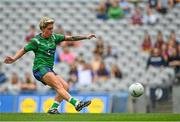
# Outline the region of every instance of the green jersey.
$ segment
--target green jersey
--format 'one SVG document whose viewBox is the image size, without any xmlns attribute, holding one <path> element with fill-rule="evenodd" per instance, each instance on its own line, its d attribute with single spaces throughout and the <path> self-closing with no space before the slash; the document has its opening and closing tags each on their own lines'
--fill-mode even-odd
<svg viewBox="0 0 180 122">
<path fill-rule="evenodd" d="M 64 35 L 56 34 L 52 34 L 49 38 L 45 38 L 41 37 L 40 33 L 39 35 L 38 35 L 31 39 L 29 43 L 24 47 L 24 49 L 26 52 L 31 51 L 33 51 L 35 55 L 33 70 L 35 70 L 42 67 L 48 67 L 53 68 L 54 62 L 54 56 L 56 48 L 56 45 L 61 42 L 65 39 L 65 36 Z"/>
</svg>

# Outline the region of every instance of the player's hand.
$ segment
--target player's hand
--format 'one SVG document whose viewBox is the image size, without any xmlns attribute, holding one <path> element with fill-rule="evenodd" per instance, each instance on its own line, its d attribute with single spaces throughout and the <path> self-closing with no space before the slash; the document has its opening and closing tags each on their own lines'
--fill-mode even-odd
<svg viewBox="0 0 180 122">
<path fill-rule="evenodd" d="M 95 34 L 89 34 L 88 36 L 87 34 L 87 39 L 96 38 Z"/>
<path fill-rule="evenodd" d="M 9 64 L 10 64 L 16 61 L 15 58 L 11 57 L 12 56 L 7 56 L 4 61 L 4 63 Z"/>
</svg>

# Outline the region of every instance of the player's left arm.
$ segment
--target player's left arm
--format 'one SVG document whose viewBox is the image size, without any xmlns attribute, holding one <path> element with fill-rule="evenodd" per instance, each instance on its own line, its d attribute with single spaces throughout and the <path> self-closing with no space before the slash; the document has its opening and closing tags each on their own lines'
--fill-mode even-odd
<svg viewBox="0 0 180 122">
<path fill-rule="evenodd" d="M 97 37 L 93 34 L 88 34 L 90 35 L 86 35 L 74 36 L 65 36 L 65 37 L 64 41 L 77 41 L 87 39 L 95 38 Z"/>
</svg>

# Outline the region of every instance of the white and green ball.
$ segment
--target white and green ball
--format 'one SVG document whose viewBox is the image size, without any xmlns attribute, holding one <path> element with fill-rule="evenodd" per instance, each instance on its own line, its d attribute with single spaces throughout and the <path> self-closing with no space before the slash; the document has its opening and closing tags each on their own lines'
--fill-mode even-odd
<svg viewBox="0 0 180 122">
<path fill-rule="evenodd" d="M 140 83 L 134 83 L 130 85 L 129 90 L 130 95 L 134 97 L 140 97 L 144 92 L 144 88 L 142 84 Z"/>
</svg>

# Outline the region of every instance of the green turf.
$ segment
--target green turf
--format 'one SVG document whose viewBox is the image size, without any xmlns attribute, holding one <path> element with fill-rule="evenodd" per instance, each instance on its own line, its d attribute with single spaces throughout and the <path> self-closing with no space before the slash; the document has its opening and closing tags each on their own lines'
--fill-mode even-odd
<svg viewBox="0 0 180 122">
<path fill-rule="evenodd" d="M 3 121 L 24 121 L 22 122 L 29 121 L 77 121 L 98 121 L 98 122 L 102 121 L 106 121 L 110 122 L 115 121 L 178 121 L 180 122 L 180 114 L 164 114 L 160 113 L 146 114 L 126 114 L 122 113 L 106 114 L 70 114 L 66 113 L 57 115 L 51 115 L 43 113 L 26 114 L 18 113 L 0 113 L 0 122 Z"/>
</svg>

